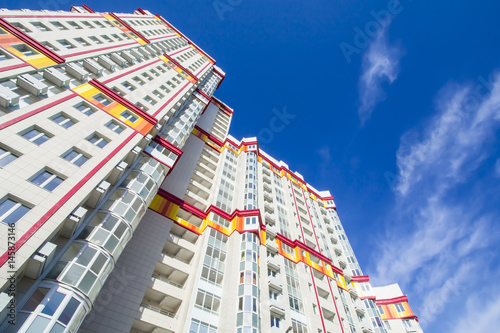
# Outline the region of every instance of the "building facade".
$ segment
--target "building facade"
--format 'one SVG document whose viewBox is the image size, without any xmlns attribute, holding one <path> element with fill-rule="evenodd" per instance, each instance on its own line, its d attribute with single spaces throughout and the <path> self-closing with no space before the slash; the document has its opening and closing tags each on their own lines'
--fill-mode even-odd
<svg viewBox="0 0 500 333">
<path fill-rule="evenodd" d="M 213 95 L 226 75 L 210 56 L 161 16 L 139 9 L 130 14 L 95 12 L 86 5 L 65 11 L 0 10 L 0 291 L 0 332 L 251 332 L 378 332 L 421 332 L 417 319 L 398 287 L 371 288 L 368 275 L 363 275 L 338 216 L 332 195 L 327 191 L 319 191 L 306 182 L 301 175 L 259 149 L 256 138 L 235 139 L 228 134 L 233 110 Z"/>
</svg>

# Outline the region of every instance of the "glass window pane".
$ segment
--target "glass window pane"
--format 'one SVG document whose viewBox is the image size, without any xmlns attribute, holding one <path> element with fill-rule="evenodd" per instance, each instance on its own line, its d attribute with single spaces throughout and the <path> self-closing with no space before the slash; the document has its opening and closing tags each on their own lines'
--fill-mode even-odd
<svg viewBox="0 0 500 333">
<path fill-rule="evenodd" d="M 23 135 L 24 138 L 29 140 L 36 136 L 37 135 L 41 133 L 38 130 L 34 129 L 29 131 L 24 134 Z"/>
<path fill-rule="evenodd" d="M 43 135 L 32 141 L 34 143 L 38 145 L 40 145 L 49 139 L 49 137 L 47 135 L 43 134 Z"/>
<path fill-rule="evenodd" d="M 27 333 L 36 333 L 43 332 L 50 322 L 50 319 L 45 317 L 37 316 L 26 332 Z"/>
<path fill-rule="evenodd" d="M 66 307 L 62 312 L 58 319 L 61 322 L 66 325 L 68 324 L 74 314 L 76 310 L 80 304 L 80 302 L 74 298 L 71 298 Z"/>
<path fill-rule="evenodd" d="M 65 327 L 62 325 L 56 322 L 55 324 L 50 331 L 50 333 L 63 333 L 65 331 Z"/>
<path fill-rule="evenodd" d="M 3 222 L 10 223 L 14 223 L 20 220 L 30 209 L 27 207 L 23 205 L 20 205 L 15 211 L 11 213 L 8 217 L 4 218 Z"/>
<path fill-rule="evenodd" d="M 10 199 L 7 199 L 0 203 L 0 216 L 4 215 L 5 213 L 11 209 L 16 205 L 16 202 Z"/>
<path fill-rule="evenodd" d="M 33 294 L 25 305 L 23 306 L 22 311 L 24 311 L 31 312 L 35 310 L 37 306 L 41 303 L 43 299 L 49 290 L 48 288 L 38 288 Z"/>
<path fill-rule="evenodd" d="M 3 167 L 10 163 L 17 158 L 16 156 L 10 153 L 1 159 L 0 160 L 0 167 Z M 1 152 L 0 154 L 1 156 Z"/>
<path fill-rule="evenodd" d="M 76 165 L 79 166 L 80 166 L 84 164 L 88 159 L 88 158 L 82 155 L 83 156 L 81 156 L 72 163 Z"/>
<path fill-rule="evenodd" d="M 51 295 L 49 299 L 41 313 L 51 316 L 53 315 L 63 300 L 65 296 L 64 294 L 57 292 L 55 292 L 55 293 Z"/>
<path fill-rule="evenodd" d="M 63 179 L 58 177 L 56 177 L 49 182 L 49 183 L 44 186 L 44 188 L 50 191 L 54 190 L 55 188 L 63 182 Z"/>
<path fill-rule="evenodd" d="M 46 171 L 44 171 L 41 173 L 32 180 L 32 184 L 33 183 L 40 186 L 41 185 L 49 179 L 52 175 L 52 174 Z"/>
</svg>

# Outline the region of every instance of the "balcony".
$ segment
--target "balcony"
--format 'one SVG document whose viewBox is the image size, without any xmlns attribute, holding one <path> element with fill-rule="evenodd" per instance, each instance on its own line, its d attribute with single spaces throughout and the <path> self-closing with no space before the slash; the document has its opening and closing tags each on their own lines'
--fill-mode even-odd
<svg viewBox="0 0 500 333">
<path fill-rule="evenodd" d="M 270 193 L 266 191 L 264 191 L 264 200 L 267 202 L 272 203 L 273 201 L 273 199 Z"/>
<path fill-rule="evenodd" d="M 157 327 L 171 332 L 175 331 L 176 325 L 176 314 L 144 302 L 143 302 L 139 308 L 139 313 L 138 320 L 152 325 Z"/>
<path fill-rule="evenodd" d="M 280 263 L 277 256 L 271 257 L 272 256 L 268 257 L 267 262 L 268 266 L 277 270 L 281 269 L 280 268 Z"/>
<path fill-rule="evenodd" d="M 277 230 L 274 226 L 266 226 L 266 233 L 270 235 L 272 238 L 276 237 L 278 231 Z"/>
<path fill-rule="evenodd" d="M 267 241 L 266 248 L 267 246 L 267 249 L 275 253 L 277 253 L 279 249 L 277 244 L 273 241 Z"/>
<path fill-rule="evenodd" d="M 335 246 L 334 249 L 334 251 L 337 256 L 341 256 L 342 254 L 342 250 L 339 246 Z"/>
<path fill-rule="evenodd" d="M 355 310 L 357 314 L 361 317 L 363 317 L 365 314 L 365 309 L 361 306 L 355 305 Z"/>
<path fill-rule="evenodd" d="M 268 183 L 264 182 L 263 185 L 263 189 L 264 187 L 265 192 L 270 193 L 271 193 L 272 190 L 270 185 Z"/>
<path fill-rule="evenodd" d="M 275 212 L 274 211 L 274 209 L 273 205 L 268 202 L 265 202 L 264 205 L 265 211 L 271 213 Z"/>
<path fill-rule="evenodd" d="M 272 276 L 268 276 L 268 286 L 271 288 L 281 291 L 283 287 L 282 281 L 276 277 L 271 275 Z"/>
<path fill-rule="evenodd" d="M 345 269 L 347 267 L 347 263 L 344 259 L 340 258 L 339 259 L 339 264 L 341 269 Z"/>
<path fill-rule="evenodd" d="M 270 213 L 266 212 L 265 215 L 265 220 L 267 224 L 272 226 L 275 225 L 275 219 L 272 213 Z"/>
<path fill-rule="evenodd" d="M 363 325 L 361 326 L 362 332 L 367 333 L 372 333 L 372 329 L 369 327 L 365 325 Z"/>
<path fill-rule="evenodd" d="M 282 302 L 279 301 L 274 299 L 270 299 L 270 303 L 269 310 L 279 316 L 284 316 L 285 314 L 285 310 L 283 307 L 283 306 Z"/>
</svg>

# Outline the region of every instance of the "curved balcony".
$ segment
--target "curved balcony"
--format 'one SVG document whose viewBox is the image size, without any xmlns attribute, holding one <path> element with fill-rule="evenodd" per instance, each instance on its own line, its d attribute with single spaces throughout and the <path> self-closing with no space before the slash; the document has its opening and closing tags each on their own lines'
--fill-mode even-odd
<svg viewBox="0 0 500 333">
<path fill-rule="evenodd" d="M 68 249 L 47 276 L 48 279 L 54 279 L 67 285 L 72 286 L 85 295 L 93 303 L 97 295 L 105 281 L 114 267 L 114 262 L 111 256 L 103 249 L 96 245 L 82 241 L 75 241 Z"/>
<path fill-rule="evenodd" d="M 142 198 L 136 193 L 129 190 L 120 188 L 115 191 L 111 196 L 109 200 L 104 204 L 102 208 L 111 212 L 128 222 L 134 230 L 145 213 L 147 208 Z"/>
<path fill-rule="evenodd" d="M 16 319 L 16 325 L 9 326 L 5 332 L 67 332 L 72 333 L 77 331 L 82 319 L 90 310 L 90 303 L 83 297 L 77 293 L 66 287 L 53 282 L 43 282 L 19 312 Z"/>
<path fill-rule="evenodd" d="M 79 236 L 79 237 L 102 247 L 108 251 L 113 257 L 115 261 L 117 260 L 126 245 L 132 236 L 133 232 L 132 227 L 123 219 L 108 212 L 98 212 Z"/>
</svg>

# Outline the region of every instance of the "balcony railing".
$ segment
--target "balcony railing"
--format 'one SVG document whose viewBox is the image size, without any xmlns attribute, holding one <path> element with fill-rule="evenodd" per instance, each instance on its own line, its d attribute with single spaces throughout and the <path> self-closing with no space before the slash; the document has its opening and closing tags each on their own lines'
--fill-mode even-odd
<svg viewBox="0 0 500 333">
<path fill-rule="evenodd" d="M 177 318 L 177 315 L 174 313 L 168 311 L 151 305 L 146 303 L 141 303 L 141 307 L 148 309 L 161 314 L 167 316 L 171 318 Z"/>
</svg>

